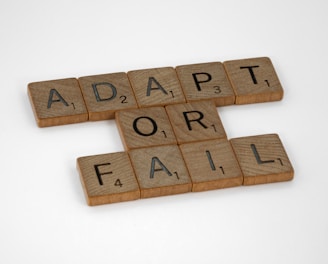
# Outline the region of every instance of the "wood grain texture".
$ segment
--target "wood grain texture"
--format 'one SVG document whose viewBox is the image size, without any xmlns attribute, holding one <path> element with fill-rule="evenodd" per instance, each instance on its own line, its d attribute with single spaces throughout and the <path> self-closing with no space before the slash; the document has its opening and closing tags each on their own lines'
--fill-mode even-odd
<svg viewBox="0 0 328 264">
<path fill-rule="evenodd" d="M 235 138 L 230 140 L 240 166 L 244 176 L 244 185 L 250 185 L 293 180 L 294 170 L 280 139 L 277 134 L 266 134 L 268 135 L 251 136 L 247 137 Z"/>
<path fill-rule="evenodd" d="M 227 61 L 223 63 L 231 83 L 236 95 L 236 104 L 246 104 L 264 102 L 277 101 L 283 99 L 283 89 L 270 59 L 266 57 L 261 57 L 259 58 L 254 58 L 237 60 Z"/>
<path fill-rule="evenodd" d="M 170 146 L 155 147 L 131 150 L 129 153 L 139 184 L 141 192 L 141 198 L 145 198 L 190 192 L 192 187 L 191 181 L 186 167 L 180 151 L 177 145 L 168 145 Z"/>
<path fill-rule="evenodd" d="M 140 191 L 128 154 L 124 152 L 118 152 L 116 153 L 104 154 L 91 156 L 81 157 L 77 159 L 77 168 L 79 172 L 82 185 L 88 205 L 98 205 L 140 199 Z"/>
<path fill-rule="evenodd" d="M 182 103 L 186 101 L 178 79 L 175 69 L 172 67 L 164 67 L 162 68 L 158 68 L 138 70 L 128 72 L 128 77 L 135 94 L 139 107 L 164 106 L 170 104 Z"/>
<path fill-rule="evenodd" d="M 206 63 L 186 65 L 177 66 L 176 69 L 179 80 L 182 88 L 186 97 L 187 102 L 191 102 L 201 100 L 206 100 L 210 99 L 214 100 L 216 106 L 220 106 L 231 105 L 235 103 L 235 95 L 227 76 L 224 68 L 222 62 L 209 62 L 211 63 Z"/>
<path fill-rule="evenodd" d="M 229 141 L 225 139 L 213 140 L 179 145 L 186 164 L 193 184 L 192 191 L 194 192 L 211 190 L 239 186 L 243 184 L 243 176 Z"/>
<path fill-rule="evenodd" d="M 146 108 L 120 111 L 116 113 L 116 120 L 117 124 L 123 144 L 126 150 L 137 148 L 163 145 L 176 144 L 176 139 L 172 129 L 171 125 L 164 107 L 152 107 L 150 108 Z"/>
<path fill-rule="evenodd" d="M 226 138 L 226 134 L 220 118 L 214 103 L 211 99 L 206 101 L 200 101 L 189 103 L 173 105 L 166 106 L 166 110 L 168 114 L 173 129 L 177 139 L 178 144 L 206 140 L 215 139 Z"/>
<path fill-rule="evenodd" d="M 116 73 L 99 75 L 80 77 L 78 80 L 80 84 L 84 99 L 88 110 L 89 116 L 89 120 L 93 121 L 109 119 L 114 119 L 116 111 L 126 109 L 137 108 L 137 104 L 131 87 L 126 73 L 122 72 Z"/>
<path fill-rule="evenodd" d="M 80 88 L 77 79 L 73 78 L 64 79 L 47 81 L 30 83 L 28 85 L 28 94 L 37 123 L 39 127 L 44 127 L 60 125 L 83 122 L 88 120 L 88 114 Z"/>
</svg>

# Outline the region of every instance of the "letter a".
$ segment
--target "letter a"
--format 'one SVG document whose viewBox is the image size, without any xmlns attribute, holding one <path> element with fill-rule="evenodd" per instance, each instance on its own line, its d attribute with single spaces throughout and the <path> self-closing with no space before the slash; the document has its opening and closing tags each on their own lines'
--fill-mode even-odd
<svg viewBox="0 0 328 264">
<path fill-rule="evenodd" d="M 153 157 L 151 162 L 150 177 L 150 178 L 154 178 L 154 173 L 157 171 L 163 171 L 169 175 L 167 176 L 172 176 L 172 174 L 159 159 L 158 157 Z M 157 162 L 161 168 L 157 169 L 155 169 L 155 162 Z"/>
<path fill-rule="evenodd" d="M 168 94 L 167 92 L 154 77 L 149 77 L 147 89 L 147 94 L 145 95 L 150 96 L 151 89 L 152 90 L 161 90 L 164 94 Z M 157 87 L 152 87 L 152 83 L 154 82 L 155 83 Z"/>
<path fill-rule="evenodd" d="M 49 95 L 48 103 L 47 108 L 51 108 L 53 102 L 62 102 L 65 106 L 69 106 L 69 105 L 60 94 L 56 89 L 51 89 Z M 59 99 L 54 100 L 53 98 L 55 93 L 58 98 Z"/>
</svg>

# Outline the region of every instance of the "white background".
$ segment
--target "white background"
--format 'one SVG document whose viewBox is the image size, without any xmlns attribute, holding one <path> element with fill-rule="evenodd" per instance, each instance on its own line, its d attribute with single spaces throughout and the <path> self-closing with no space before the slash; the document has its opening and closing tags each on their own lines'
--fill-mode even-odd
<svg viewBox="0 0 328 264">
<path fill-rule="evenodd" d="M 0 195 L 0 263 L 231 263 L 328 263 L 328 231 L 327 114 L 328 4 L 325 0 L 298 1 L 292 0 L 214 1 L 147 1 L 143 0 L 129 1 L 74 1 L 70 0 L 42 1 L 32 0 L 28 1 L 0 0 L 0 108 L 1 112 L 0 147 L 1 154 Z M 27 84 L 31 82 L 156 67 L 266 56 L 271 58 L 285 91 L 284 100 L 277 102 L 217 108 L 229 138 L 277 132 L 281 138 L 295 170 L 295 179 L 290 182 L 236 188 L 155 198 L 95 207 L 87 206 L 75 165 L 77 157 L 111 152 L 122 151 L 123 147 L 114 121 L 89 122 L 41 129 L 37 127 L 27 95 Z"/>
</svg>

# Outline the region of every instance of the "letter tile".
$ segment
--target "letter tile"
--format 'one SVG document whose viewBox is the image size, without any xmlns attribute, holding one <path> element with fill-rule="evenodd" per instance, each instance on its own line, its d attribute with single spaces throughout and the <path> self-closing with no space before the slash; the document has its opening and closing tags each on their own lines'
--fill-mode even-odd
<svg viewBox="0 0 328 264">
<path fill-rule="evenodd" d="M 246 59 L 227 61 L 223 63 L 231 83 L 236 95 L 236 104 L 245 104 L 275 101 L 283 99 L 283 89 L 270 59 L 266 57 L 261 57 L 257 58 Z"/>
<path fill-rule="evenodd" d="M 222 62 L 213 62 L 207 63 L 196 64 L 177 66 L 176 69 L 180 83 L 186 97 L 187 102 L 191 102 L 199 100 L 211 99 L 215 101 L 216 106 L 231 105 L 235 103 L 235 95 L 230 83 L 228 79 L 224 68 Z"/>
<path fill-rule="evenodd" d="M 28 84 L 28 94 L 37 123 L 39 127 L 44 127 L 75 123 L 83 122 L 88 120 L 88 114 L 80 88 L 77 79 L 73 78 L 66 79 L 54 80 L 48 81 L 36 82 Z"/>
<path fill-rule="evenodd" d="M 191 192 L 192 184 L 189 175 L 179 148 L 177 145 L 170 145 L 168 146 L 155 147 L 136 149 L 129 152 L 134 170 L 139 183 L 141 194 L 141 198 L 145 198 Z"/>
<path fill-rule="evenodd" d="M 93 121 L 109 119 L 113 119 L 116 111 L 120 110 L 125 109 L 137 108 L 137 104 L 131 87 L 126 73 L 122 72 L 117 73 L 98 75 L 81 77 L 78 79 L 80 84 L 81 88 L 86 104 L 89 114 L 89 120 Z"/>
<path fill-rule="evenodd" d="M 140 197 L 140 191 L 128 154 L 125 152 L 116 152 L 118 153 L 103 154 L 91 156 L 81 157 L 77 159 L 77 168 L 79 172 L 82 185 L 88 205 L 98 205 L 110 203 L 120 202 L 139 199 Z"/>
<path fill-rule="evenodd" d="M 277 134 L 266 134 L 268 135 L 251 136 L 247 137 L 235 138 L 230 140 L 240 166 L 244 176 L 244 185 L 250 185 L 293 180 L 294 170 L 280 139 Z"/>
<path fill-rule="evenodd" d="M 229 141 L 225 139 L 213 140 L 193 143 L 183 144 L 180 147 L 193 184 L 192 191 L 197 192 L 230 187 L 243 185 L 243 176 Z"/>
<path fill-rule="evenodd" d="M 214 103 L 211 99 L 206 101 L 199 101 L 191 103 L 172 105 L 166 106 L 166 110 L 172 125 L 172 127 L 176 136 L 178 144 L 204 140 L 226 138 L 226 134 L 223 126 Z"/>
<path fill-rule="evenodd" d="M 161 68 L 147 69 L 142 70 L 128 71 L 128 77 L 135 94 L 139 107 L 164 106 L 170 104 L 182 103 L 186 101 L 178 79 L 175 69 L 172 67 L 165 67 Z"/>
<path fill-rule="evenodd" d="M 129 110 L 119 111 L 116 114 L 116 120 L 122 141 L 126 150 L 137 148 L 173 144 L 177 144 L 176 139 L 174 134 L 169 120 L 164 107 L 152 107 L 150 108 L 146 108 Z"/>
</svg>

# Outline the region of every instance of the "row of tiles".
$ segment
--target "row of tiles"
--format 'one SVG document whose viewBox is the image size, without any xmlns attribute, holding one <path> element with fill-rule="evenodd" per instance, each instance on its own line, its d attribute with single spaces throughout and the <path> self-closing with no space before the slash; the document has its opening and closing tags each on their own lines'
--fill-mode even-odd
<svg viewBox="0 0 328 264">
<path fill-rule="evenodd" d="M 112 119 L 117 111 L 134 108 L 142 108 L 156 106 L 160 106 L 211 99 L 218 106 L 264 102 L 281 100 L 283 96 L 283 89 L 270 59 L 265 57 L 247 59 L 205 63 L 167 67 L 129 71 L 125 73 L 114 73 L 98 75 L 39 82 L 28 83 L 28 93 L 37 123 L 41 127 L 83 122 L 89 120 L 99 120 Z"/>
<path fill-rule="evenodd" d="M 176 145 L 169 145 L 157 147 L 140 148 L 129 151 L 82 157 L 77 159 L 77 167 L 88 205 L 98 205 L 174 194 L 212 190 L 243 185 L 251 185 L 292 180 L 294 173 L 293 168 L 278 134 L 261 135 L 230 139 L 219 139 Z"/>
</svg>

